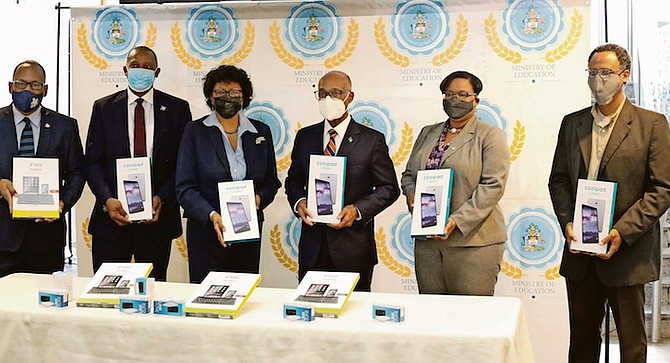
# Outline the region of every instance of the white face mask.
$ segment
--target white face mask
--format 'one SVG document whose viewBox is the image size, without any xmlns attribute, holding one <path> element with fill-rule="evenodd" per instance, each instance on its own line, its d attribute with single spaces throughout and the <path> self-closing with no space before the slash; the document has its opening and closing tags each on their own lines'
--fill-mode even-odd
<svg viewBox="0 0 670 363">
<path fill-rule="evenodd" d="M 619 76 L 614 74 L 609 77 L 610 78 L 604 79 L 598 75 L 593 78 L 588 78 L 588 84 L 592 94 L 594 98 L 599 105 L 606 105 L 610 103 L 613 99 L 617 92 L 621 89 L 622 85 Z"/>
<path fill-rule="evenodd" d="M 344 103 L 341 99 L 334 99 L 329 96 L 318 101 L 319 107 L 319 111 L 326 120 L 330 121 L 338 119 L 344 115 L 346 111 L 346 107 Z"/>
</svg>

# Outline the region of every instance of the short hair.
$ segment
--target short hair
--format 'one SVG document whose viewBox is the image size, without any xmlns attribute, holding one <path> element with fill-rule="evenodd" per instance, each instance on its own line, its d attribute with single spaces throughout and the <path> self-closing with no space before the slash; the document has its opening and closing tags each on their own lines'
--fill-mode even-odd
<svg viewBox="0 0 670 363">
<path fill-rule="evenodd" d="M 336 75 L 345 78 L 346 82 L 347 82 L 350 89 L 347 91 L 351 91 L 352 87 L 352 82 L 350 76 L 346 73 L 342 71 L 337 70 L 333 70 L 328 72 L 322 76 L 319 80 L 319 85 L 321 82 L 321 80 L 327 76 L 332 75 Z"/>
<path fill-rule="evenodd" d="M 594 49 L 588 57 L 588 61 L 590 62 L 595 53 L 605 52 L 609 51 L 614 52 L 620 64 L 623 71 L 630 70 L 631 63 L 631 59 L 626 49 L 619 45 L 611 43 L 607 43 L 599 46 Z"/>
<path fill-rule="evenodd" d="M 454 79 L 459 78 L 468 80 L 472 86 L 474 92 L 478 95 L 483 89 L 483 85 L 481 81 L 478 77 L 473 74 L 466 71 L 454 71 L 442 80 L 439 87 L 443 94 L 445 90 Z"/>
<path fill-rule="evenodd" d="M 45 70 L 42 65 L 38 62 L 34 60 L 25 60 L 20 63 L 15 67 L 12 76 L 13 80 L 19 68 L 24 65 L 37 66 L 41 71 L 43 75 L 45 83 L 46 81 L 46 74 Z"/>
<path fill-rule="evenodd" d="M 220 82 L 227 83 L 235 82 L 241 85 L 243 96 L 243 108 L 247 108 L 252 100 L 253 94 L 253 88 L 252 83 L 248 75 L 244 70 L 231 65 L 222 65 L 209 71 L 203 80 L 203 92 L 207 104 L 211 110 L 212 104 L 210 97 L 216 84 Z"/>
<path fill-rule="evenodd" d="M 158 59 L 156 54 L 151 48 L 146 46 L 141 45 L 136 47 L 135 47 L 129 51 L 127 56 L 126 59 L 126 64 L 129 62 L 131 53 L 134 51 L 136 52 L 139 51 L 144 51 L 148 52 L 152 54 L 156 64 L 156 67 L 158 67 Z"/>
</svg>

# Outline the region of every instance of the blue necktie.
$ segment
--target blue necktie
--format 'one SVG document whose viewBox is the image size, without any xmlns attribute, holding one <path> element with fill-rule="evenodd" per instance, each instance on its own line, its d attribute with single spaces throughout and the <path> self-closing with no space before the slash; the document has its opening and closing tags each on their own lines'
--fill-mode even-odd
<svg viewBox="0 0 670 363">
<path fill-rule="evenodd" d="M 25 117 L 22 121 L 25 125 L 21 134 L 20 142 L 19 147 L 19 156 L 34 156 L 34 143 L 33 132 L 31 124 L 29 118 Z"/>
</svg>

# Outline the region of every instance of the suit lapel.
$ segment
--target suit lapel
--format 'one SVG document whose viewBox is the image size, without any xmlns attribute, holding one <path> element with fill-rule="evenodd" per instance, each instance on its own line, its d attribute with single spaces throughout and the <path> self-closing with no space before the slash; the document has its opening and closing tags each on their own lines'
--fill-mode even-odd
<svg viewBox="0 0 670 363">
<path fill-rule="evenodd" d="M 227 155 L 225 151 L 224 142 L 221 133 L 217 127 L 213 126 L 205 126 L 206 131 L 208 135 L 211 145 L 220 161 L 224 165 L 224 169 L 226 173 L 226 179 L 232 179 L 232 176 L 230 172 L 230 165 L 228 162 Z"/>
<path fill-rule="evenodd" d="M 593 118 L 589 111 L 581 120 L 579 125 L 577 125 L 576 132 L 579 143 L 582 159 L 586 170 L 588 170 L 590 160 L 592 144 L 592 128 Z"/>
<path fill-rule="evenodd" d="M 37 149 L 35 155 L 48 155 L 48 150 L 50 149 L 50 145 L 52 137 L 52 129 L 53 129 L 51 112 L 42 107 L 39 140 Z"/>
<path fill-rule="evenodd" d="M 167 120 L 167 114 L 168 110 L 161 93 L 154 89 L 154 101 L 153 103 L 154 121 L 153 157 L 155 160 L 155 156 L 159 149 L 166 126 Z"/>
<path fill-rule="evenodd" d="M 360 129 L 361 126 L 355 122 L 356 121 L 351 117 L 349 125 L 341 142 L 340 146 L 337 151 L 336 156 L 346 156 L 353 148 L 358 142 L 360 138 L 359 135 L 361 130 Z M 323 129 L 321 134 L 323 135 Z M 323 137 L 321 138 L 323 141 Z M 325 128 L 325 122 L 324 125 Z"/>
<path fill-rule="evenodd" d="M 431 153 L 439 139 L 445 125 L 445 122 L 439 122 L 441 123 L 432 126 L 422 143 L 423 147 L 421 151 L 420 157 L 421 163 L 421 168 L 425 167 L 427 163 Z"/>
<path fill-rule="evenodd" d="M 7 107 L 3 108 L 0 114 L 0 134 L 2 149 L 2 153 L 9 153 L 12 155 L 18 155 L 18 147 L 16 129 L 15 121 L 13 117 L 12 106 Z"/>
<path fill-rule="evenodd" d="M 111 118 L 115 124 L 114 130 L 121 133 L 118 138 L 122 144 L 123 149 L 126 151 L 126 157 L 130 157 L 132 155 L 130 150 L 128 118 L 128 91 L 119 92 L 119 94 L 113 102 L 115 104 L 111 108 L 113 114 Z"/>
<path fill-rule="evenodd" d="M 450 146 L 446 149 L 442 158 L 441 165 L 443 167 L 447 160 L 463 146 L 475 137 L 476 125 L 479 119 L 475 118 L 470 121 L 466 125 L 462 130 L 452 141 Z"/>
<path fill-rule="evenodd" d="M 599 169 L 600 174 L 604 169 L 614 153 L 618 148 L 626 137 L 631 128 L 633 121 L 633 105 L 626 99 L 624 106 L 615 124 L 602 156 Z"/>
</svg>

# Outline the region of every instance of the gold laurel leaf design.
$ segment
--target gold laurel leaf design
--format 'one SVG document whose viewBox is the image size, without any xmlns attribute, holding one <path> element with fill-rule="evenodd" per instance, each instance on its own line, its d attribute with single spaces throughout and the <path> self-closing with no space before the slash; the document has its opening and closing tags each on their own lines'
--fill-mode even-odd
<svg viewBox="0 0 670 363">
<path fill-rule="evenodd" d="M 468 20 L 460 13 L 457 23 L 457 29 L 454 41 L 452 43 L 445 51 L 440 54 L 436 55 L 432 60 L 433 65 L 438 67 L 442 66 L 446 64 L 456 57 L 461 51 L 464 46 L 468 36 Z"/>
<path fill-rule="evenodd" d="M 245 38 L 242 45 L 239 50 L 229 57 L 221 60 L 220 64 L 232 65 L 236 65 L 242 62 L 249 54 L 253 48 L 255 41 L 255 28 L 251 22 L 247 20 L 245 31 Z"/>
<path fill-rule="evenodd" d="M 277 171 L 278 173 L 288 169 L 290 167 L 291 163 L 291 154 L 289 154 L 277 160 Z"/>
<path fill-rule="evenodd" d="M 383 21 L 381 16 L 375 23 L 374 27 L 375 31 L 375 39 L 379 49 L 384 56 L 392 63 L 398 66 L 403 67 L 407 67 L 410 65 L 410 61 L 409 57 L 403 55 L 393 49 L 388 40 L 386 34 L 386 27 Z"/>
<path fill-rule="evenodd" d="M 190 55 L 183 45 L 181 38 L 181 30 L 177 21 L 171 28 L 171 42 L 175 53 L 179 60 L 188 67 L 194 69 L 199 69 L 203 66 L 201 60 L 195 57 Z"/>
<path fill-rule="evenodd" d="M 509 148 L 511 156 L 510 157 L 510 161 L 515 161 L 518 157 L 525 143 L 525 126 L 522 125 L 519 120 L 516 120 L 516 125 L 514 129 L 514 137 L 512 142 Z"/>
<path fill-rule="evenodd" d="M 82 224 L 82 233 L 85 244 L 89 251 L 90 253 L 92 250 L 92 235 L 88 233 L 88 229 L 90 221 L 90 217 L 87 217 Z"/>
<path fill-rule="evenodd" d="M 145 44 L 148 47 L 152 48 L 155 46 L 157 38 L 157 29 L 154 25 L 153 22 L 149 22 L 147 33 L 147 38 Z"/>
<path fill-rule="evenodd" d="M 503 259 L 502 263 L 501 264 L 501 272 L 502 272 L 506 275 L 514 279 L 518 279 L 522 277 L 523 274 L 521 269 L 517 267 Z"/>
<path fill-rule="evenodd" d="M 278 57 L 286 64 L 291 67 L 297 69 L 302 69 L 304 66 L 304 61 L 301 59 L 292 55 L 284 46 L 281 40 L 280 29 L 276 19 L 271 25 L 269 34 L 271 43 L 273 50 Z"/>
<path fill-rule="evenodd" d="M 181 256 L 185 261 L 189 260 L 188 252 L 188 248 L 186 242 L 186 240 L 184 234 L 183 234 L 178 237 L 178 238 L 174 240 L 176 244 L 178 250 Z"/>
<path fill-rule="evenodd" d="M 560 268 L 560 266 L 555 266 L 555 267 L 548 269 L 545 272 L 545 276 L 548 280 L 552 281 L 560 278 L 561 277 L 559 272 Z"/>
<path fill-rule="evenodd" d="M 85 60 L 90 64 L 96 68 L 103 70 L 107 69 L 108 65 L 106 61 L 96 55 L 91 49 L 88 42 L 87 37 L 87 31 L 84 23 L 77 29 L 77 39 L 80 50 Z"/>
<path fill-rule="evenodd" d="M 406 121 L 401 133 L 402 135 L 400 146 L 397 150 L 392 157 L 393 164 L 397 167 L 407 158 L 411 150 L 413 143 L 413 130 Z"/>
<path fill-rule="evenodd" d="M 331 57 L 325 59 L 325 68 L 335 68 L 343 63 L 352 55 L 355 50 L 358 43 L 359 35 L 359 25 L 352 18 L 348 28 L 348 34 L 347 39 L 344 45 L 340 51 L 336 54 Z"/>
<path fill-rule="evenodd" d="M 286 253 L 283 246 L 281 242 L 281 232 L 279 231 L 279 227 L 276 223 L 270 232 L 270 237 L 271 247 L 275 256 L 280 264 L 292 272 L 298 272 L 298 263 Z"/>
<path fill-rule="evenodd" d="M 382 226 L 375 234 L 375 238 L 378 256 L 381 261 L 393 272 L 403 277 L 409 277 L 413 271 L 409 267 L 397 261 L 390 253 L 386 244 L 386 236 L 383 230 Z"/>
<path fill-rule="evenodd" d="M 500 57 L 509 62 L 516 64 L 521 62 L 521 54 L 508 48 L 504 45 L 502 41 L 499 37 L 496 28 L 496 21 L 491 13 L 485 20 L 485 31 L 487 40 L 489 45 L 496 54 Z"/>
<path fill-rule="evenodd" d="M 571 18 L 571 22 L 570 29 L 568 36 L 564 42 L 556 48 L 550 51 L 545 54 L 545 60 L 550 63 L 556 62 L 570 53 L 574 49 L 582 34 L 583 30 L 583 16 L 575 9 L 573 14 Z"/>
</svg>

